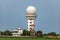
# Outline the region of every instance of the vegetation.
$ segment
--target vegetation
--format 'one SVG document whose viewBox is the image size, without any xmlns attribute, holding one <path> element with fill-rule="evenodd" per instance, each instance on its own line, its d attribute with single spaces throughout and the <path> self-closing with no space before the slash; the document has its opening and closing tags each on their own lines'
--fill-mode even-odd
<svg viewBox="0 0 60 40">
<path fill-rule="evenodd" d="M 43 37 L 42 31 L 37 31 L 36 35 L 38 36 L 36 37 Z"/>
<path fill-rule="evenodd" d="M 55 32 L 51 32 L 47 34 L 42 34 L 42 31 L 38 30 L 39 31 L 31 31 L 23 30 L 23 32 L 22 36 L 27 37 L 25 36 L 30 37 L 37 37 L 44 38 L 42 37 L 49 38 L 57 38 L 57 35 L 59 39 L 60 38 L 60 34 L 56 34 Z M 7 30 L 3 31 L 0 31 L 0 37 L 12 37 L 11 31 Z"/>
<path fill-rule="evenodd" d="M 23 34 L 21 35 L 26 36 L 27 35 L 27 31 L 25 30 L 23 30 Z"/>
<path fill-rule="evenodd" d="M 51 32 L 47 34 L 44 34 L 44 36 L 60 36 L 60 35 L 55 33 L 56 32 Z"/>
<path fill-rule="evenodd" d="M 5 32 L 1 31 L 0 32 L 0 37 L 1 35 L 10 36 L 11 35 L 11 31 L 7 30 L 3 31 Z"/>
<path fill-rule="evenodd" d="M 38 38 L 26 37 L 21 37 L 19 38 L 0 38 L 0 40 L 60 40 L 60 39 L 56 39 L 50 38 L 42 38 L 38 37 Z"/>
</svg>

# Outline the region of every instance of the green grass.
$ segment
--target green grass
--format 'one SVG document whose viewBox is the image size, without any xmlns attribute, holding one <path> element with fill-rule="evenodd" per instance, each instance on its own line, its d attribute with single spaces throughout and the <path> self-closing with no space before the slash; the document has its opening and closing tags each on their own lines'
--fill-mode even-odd
<svg viewBox="0 0 60 40">
<path fill-rule="evenodd" d="M 0 40 L 60 40 L 60 39 L 48 38 L 33 38 L 29 37 L 31 38 L 27 37 L 22 37 L 18 38 L 0 38 Z"/>
</svg>

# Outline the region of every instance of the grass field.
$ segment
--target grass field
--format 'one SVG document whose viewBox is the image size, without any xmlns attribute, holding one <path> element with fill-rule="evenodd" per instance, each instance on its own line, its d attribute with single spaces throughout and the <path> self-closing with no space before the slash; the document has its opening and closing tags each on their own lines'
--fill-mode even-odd
<svg viewBox="0 0 60 40">
<path fill-rule="evenodd" d="M 18 38 L 0 38 L 0 40 L 60 40 L 60 39 L 48 38 L 33 38 L 25 37 L 22 37 Z"/>
</svg>

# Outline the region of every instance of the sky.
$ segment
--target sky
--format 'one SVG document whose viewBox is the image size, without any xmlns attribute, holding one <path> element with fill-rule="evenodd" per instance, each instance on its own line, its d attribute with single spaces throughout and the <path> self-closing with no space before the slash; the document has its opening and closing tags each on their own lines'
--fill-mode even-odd
<svg viewBox="0 0 60 40">
<path fill-rule="evenodd" d="M 36 13 L 37 17 L 35 21 L 35 31 L 41 30 L 43 33 L 55 32 L 59 34 L 60 34 L 60 0 L 0 0 L 0 31 L 8 30 L 12 30 L 16 29 L 20 27 L 22 29 L 27 29 L 27 21 L 25 16 L 26 14 L 26 8 L 31 5 L 35 7 L 37 11 Z"/>
</svg>

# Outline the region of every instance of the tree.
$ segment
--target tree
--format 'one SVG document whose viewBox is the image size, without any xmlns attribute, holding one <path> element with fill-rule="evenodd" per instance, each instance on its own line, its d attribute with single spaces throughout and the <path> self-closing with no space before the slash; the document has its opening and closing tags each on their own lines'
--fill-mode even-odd
<svg viewBox="0 0 60 40">
<path fill-rule="evenodd" d="M 4 32 L 1 31 L 1 35 L 4 35 Z"/>
<path fill-rule="evenodd" d="M 26 34 L 28 36 L 30 36 L 30 31 L 27 31 Z"/>
<path fill-rule="evenodd" d="M 37 31 L 36 35 L 38 36 L 36 37 L 43 37 L 42 31 Z"/>
<path fill-rule="evenodd" d="M 48 35 L 55 36 L 57 34 L 55 32 L 52 32 L 48 33 Z"/>
<path fill-rule="evenodd" d="M 24 28 L 23 33 L 22 35 L 26 36 L 27 32 Z"/>
<path fill-rule="evenodd" d="M 4 35 L 11 35 L 11 31 L 7 30 L 5 30 Z"/>
<path fill-rule="evenodd" d="M 23 30 L 23 34 L 21 35 L 26 36 L 34 36 L 33 32 L 31 31 L 29 31 Z"/>
</svg>

